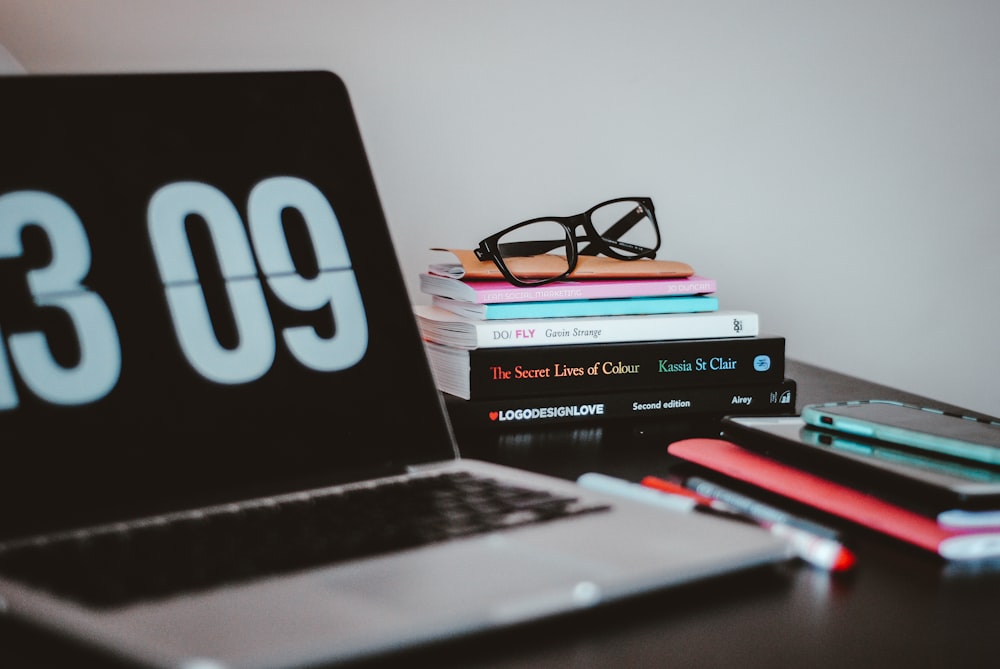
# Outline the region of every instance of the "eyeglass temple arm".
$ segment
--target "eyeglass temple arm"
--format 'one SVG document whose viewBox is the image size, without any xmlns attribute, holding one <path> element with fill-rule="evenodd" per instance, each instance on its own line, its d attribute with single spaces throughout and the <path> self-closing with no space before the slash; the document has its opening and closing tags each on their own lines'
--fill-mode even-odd
<svg viewBox="0 0 1000 669">
<path fill-rule="evenodd" d="M 640 207 L 636 207 L 609 228 L 601 236 L 604 243 L 611 246 L 615 246 L 618 239 L 629 230 L 646 215 L 645 211 Z M 578 251 L 578 255 L 598 255 L 601 250 L 591 243 Z"/>
</svg>

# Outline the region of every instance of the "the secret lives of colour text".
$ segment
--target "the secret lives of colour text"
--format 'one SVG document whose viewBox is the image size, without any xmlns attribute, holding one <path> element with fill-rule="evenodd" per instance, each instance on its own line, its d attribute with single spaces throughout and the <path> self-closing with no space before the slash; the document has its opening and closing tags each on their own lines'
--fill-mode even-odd
<svg viewBox="0 0 1000 669">
<path fill-rule="evenodd" d="M 639 374 L 641 366 L 639 363 L 628 363 L 620 361 L 599 361 L 587 366 L 569 366 L 558 363 L 543 367 L 527 367 L 518 365 L 508 368 L 498 365 L 490 366 L 492 380 L 499 380 L 594 376 Z M 657 360 L 656 373 L 676 373 L 733 370 L 737 368 L 738 361 L 732 358 L 718 356 L 707 358 L 697 358 L 692 361 L 671 361 L 667 359 Z"/>
</svg>

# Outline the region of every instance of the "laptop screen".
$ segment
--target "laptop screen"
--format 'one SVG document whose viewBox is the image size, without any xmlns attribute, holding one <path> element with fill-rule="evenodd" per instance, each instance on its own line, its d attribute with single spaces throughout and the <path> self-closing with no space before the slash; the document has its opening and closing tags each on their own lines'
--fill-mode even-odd
<svg viewBox="0 0 1000 669">
<path fill-rule="evenodd" d="M 6 76 L 0 79 L 0 128 L 5 136 L 0 169 L 0 458 L 0 537 L 14 535 L 348 478 L 357 472 L 454 456 L 448 428 L 429 370 L 346 90 L 339 78 L 328 72 Z"/>
</svg>

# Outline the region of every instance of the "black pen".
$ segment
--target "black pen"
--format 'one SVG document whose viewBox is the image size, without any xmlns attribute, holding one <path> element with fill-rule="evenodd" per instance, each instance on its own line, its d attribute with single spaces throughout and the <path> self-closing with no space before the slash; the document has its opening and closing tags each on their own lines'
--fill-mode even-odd
<svg viewBox="0 0 1000 669">
<path fill-rule="evenodd" d="M 689 477 L 684 481 L 684 486 L 701 495 L 722 502 L 731 508 L 756 520 L 771 523 L 778 523 L 803 530 L 817 536 L 836 539 L 840 536 L 837 531 L 829 527 L 793 515 L 787 512 L 754 499 L 725 487 L 698 477 Z"/>
</svg>

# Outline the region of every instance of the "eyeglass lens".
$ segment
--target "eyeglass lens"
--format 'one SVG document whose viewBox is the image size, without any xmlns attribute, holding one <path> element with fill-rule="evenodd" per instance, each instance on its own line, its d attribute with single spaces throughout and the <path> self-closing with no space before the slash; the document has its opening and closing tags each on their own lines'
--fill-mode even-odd
<svg viewBox="0 0 1000 669">
<path fill-rule="evenodd" d="M 636 256 L 651 249 L 656 249 L 658 244 L 658 231 L 655 223 L 650 217 L 647 210 L 636 201 L 626 200 L 604 204 L 591 212 L 590 220 L 595 229 L 612 251 L 626 257 Z M 589 249 L 580 249 L 581 254 L 595 254 L 603 250 L 592 245 Z"/>
<path fill-rule="evenodd" d="M 519 226 L 509 231 L 497 240 L 497 249 L 508 271 L 518 280 L 528 283 L 550 280 L 567 274 L 570 269 L 568 257 L 575 242 L 571 237 L 570 231 L 560 222 L 552 220 L 539 220 Z M 547 255 L 547 265 L 535 261 L 529 264 L 524 262 L 525 258 Z"/>
</svg>

